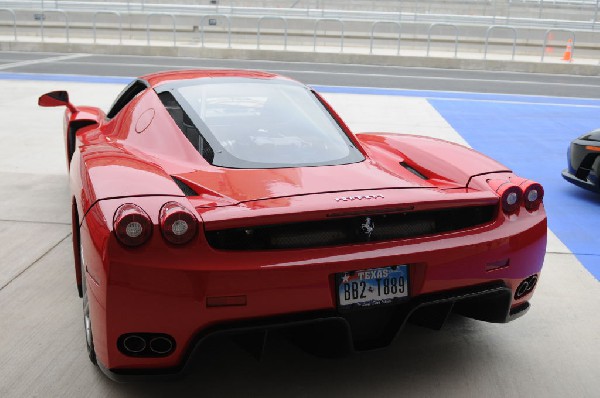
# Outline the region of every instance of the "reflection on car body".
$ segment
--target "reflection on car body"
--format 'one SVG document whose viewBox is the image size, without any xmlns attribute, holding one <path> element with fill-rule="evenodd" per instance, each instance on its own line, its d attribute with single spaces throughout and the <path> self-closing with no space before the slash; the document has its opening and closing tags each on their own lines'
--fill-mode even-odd
<svg viewBox="0 0 600 398">
<path fill-rule="evenodd" d="M 86 340 L 90 359 L 113 379 L 180 373 L 201 343 L 214 334 L 243 335 L 241 341 L 259 355 L 269 333 L 278 331 L 303 347 L 333 355 L 342 349 L 363 350 L 389 345 L 407 321 L 440 329 L 450 311 L 488 322 L 508 322 L 526 313 L 542 267 L 546 243 L 546 221 L 541 184 L 519 177 L 503 165 L 471 149 L 433 138 L 399 134 L 352 133 L 330 105 L 314 90 L 286 78 L 263 72 L 198 70 L 155 73 L 139 78 L 126 87 L 107 114 L 97 108 L 71 105 L 66 92 L 53 92 L 40 97 L 40 106 L 66 106 L 64 135 L 71 185 L 75 274 L 79 293 L 83 297 Z"/>
</svg>

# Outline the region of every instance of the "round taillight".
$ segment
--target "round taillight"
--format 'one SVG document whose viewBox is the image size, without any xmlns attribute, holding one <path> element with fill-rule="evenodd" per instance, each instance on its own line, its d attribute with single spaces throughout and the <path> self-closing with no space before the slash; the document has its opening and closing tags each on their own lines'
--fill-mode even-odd
<svg viewBox="0 0 600 398">
<path fill-rule="evenodd" d="M 152 229 L 153 225 L 151 220 L 147 213 L 141 208 L 134 204 L 129 203 L 122 205 L 116 210 L 113 221 L 113 226 L 117 239 L 123 244 L 127 246 L 138 246 L 146 242 L 150 237 L 152 233 Z"/>
<path fill-rule="evenodd" d="M 498 195 L 502 204 L 502 211 L 507 214 L 512 214 L 517 212 L 523 200 L 523 190 L 509 180 L 487 180 L 487 182 Z"/>
<path fill-rule="evenodd" d="M 538 209 L 543 200 L 544 194 L 544 189 L 539 183 L 518 177 L 512 177 L 511 182 L 519 186 L 524 193 L 524 205 L 526 209 L 530 211 L 534 211 Z"/>
<path fill-rule="evenodd" d="M 510 215 L 517 212 L 522 204 L 523 196 L 523 190 L 518 185 L 511 181 L 496 179 L 494 180 L 487 180 L 487 182 L 500 198 L 503 212 Z"/>
<path fill-rule="evenodd" d="M 544 192 L 543 187 L 538 183 L 532 183 L 524 189 L 524 203 L 527 210 L 534 211 L 538 209 L 543 200 Z"/>
<path fill-rule="evenodd" d="M 161 230 L 163 237 L 169 242 L 175 244 L 184 244 L 192 240 L 196 234 L 197 230 L 197 219 L 190 211 L 177 202 L 168 202 L 161 208 L 159 217 Z"/>
<path fill-rule="evenodd" d="M 502 207 L 503 211 L 507 214 L 512 214 L 516 212 L 520 207 L 523 195 L 522 190 L 518 186 L 510 184 L 505 184 L 499 188 L 498 193 L 501 197 Z"/>
</svg>

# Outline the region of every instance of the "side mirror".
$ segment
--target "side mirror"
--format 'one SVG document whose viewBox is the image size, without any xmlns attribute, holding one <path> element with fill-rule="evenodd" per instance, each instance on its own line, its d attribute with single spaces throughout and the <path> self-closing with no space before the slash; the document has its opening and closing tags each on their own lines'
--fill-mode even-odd
<svg viewBox="0 0 600 398">
<path fill-rule="evenodd" d="M 67 91 L 53 91 L 40 96 L 38 101 L 38 105 L 42 107 L 47 107 L 68 106 L 69 104 L 69 97 Z"/>
<path fill-rule="evenodd" d="M 73 113 L 78 112 L 77 108 L 70 103 L 69 98 L 67 91 L 54 91 L 45 94 L 39 97 L 38 101 L 38 105 L 42 107 L 52 107 L 65 106 Z"/>
</svg>

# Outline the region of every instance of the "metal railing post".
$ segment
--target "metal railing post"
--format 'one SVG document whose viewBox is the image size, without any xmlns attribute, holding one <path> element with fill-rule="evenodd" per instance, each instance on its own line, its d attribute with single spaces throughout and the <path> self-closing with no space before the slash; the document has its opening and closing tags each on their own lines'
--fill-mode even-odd
<svg viewBox="0 0 600 398">
<path fill-rule="evenodd" d="M 283 21 L 284 25 L 284 50 L 287 50 L 288 30 L 288 22 L 286 18 L 285 17 L 273 16 L 264 16 L 260 18 L 259 19 L 257 25 L 257 49 L 260 49 L 261 26 L 261 25 L 264 20 L 280 21 Z"/>
<path fill-rule="evenodd" d="M 457 56 L 458 44 L 458 40 L 459 30 L 457 26 L 453 24 L 443 23 L 435 23 L 431 25 L 430 25 L 428 29 L 428 34 L 427 45 L 426 56 L 429 56 L 430 51 L 431 39 L 431 31 L 432 31 L 434 27 L 448 27 L 452 28 L 455 32 L 455 38 L 454 55 L 455 59 Z"/>
<path fill-rule="evenodd" d="M 555 32 L 562 32 L 570 34 L 571 39 L 572 41 L 571 58 L 573 57 L 575 49 L 575 32 L 565 29 L 549 29 L 545 32 L 541 57 L 540 62 L 543 62 L 546 51 L 548 40 L 550 33 Z"/>
<path fill-rule="evenodd" d="M 494 30 L 497 29 L 503 29 L 511 31 L 513 34 L 512 56 L 511 59 L 513 62 L 515 58 L 516 48 L 517 35 L 517 31 L 515 28 L 506 26 L 504 26 L 494 25 L 489 27 L 486 31 L 485 43 L 484 52 L 484 60 L 487 59 L 488 46 L 490 33 Z"/>
<path fill-rule="evenodd" d="M 17 41 L 17 33 L 16 16 L 15 12 L 11 9 L 2 8 L 1 10 L 0 8 L 0 12 L 6 12 L 10 14 L 12 18 L 13 24 L 13 29 L 14 41 Z"/>
<path fill-rule="evenodd" d="M 44 4 L 42 0 L 42 12 L 40 15 L 40 28 L 41 42 L 44 42 L 45 31 L 44 26 L 45 15 Z"/>
<path fill-rule="evenodd" d="M 147 45 L 150 46 L 150 21 L 151 17 L 156 16 L 167 16 L 171 18 L 172 24 L 173 42 L 173 46 L 176 46 L 177 39 L 176 36 L 176 19 L 174 15 L 173 14 L 163 13 L 150 13 L 146 15 L 146 31 Z"/>
<path fill-rule="evenodd" d="M 70 24 L 68 15 L 65 11 L 56 9 L 55 10 L 49 9 L 44 9 L 43 16 L 40 21 L 41 37 L 43 43 L 45 36 L 45 15 L 49 14 L 54 13 L 61 15 L 64 19 L 65 23 L 65 34 L 66 42 L 69 43 L 70 41 Z"/>
<path fill-rule="evenodd" d="M 205 45 L 204 31 L 205 21 L 210 18 L 224 18 L 227 22 L 228 29 L 227 34 L 228 48 L 232 48 L 231 43 L 231 21 L 228 15 L 221 14 L 214 14 L 210 15 L 205 15 L 200 18 L 200 23 L 201 46 L 204 47 Z"/>
<path fill-rule="evenodd" d="M 318 18 L 314 21 L 313 44 L 313 51 L 316 51 L 316 47 L 317 31 L 320 23 L 323 22 L 334 22 L 339 23 L 341 27 L 340 48 L 340 53 L 344 52 L 343 51 L 344 45 L 344 23 L 342 20 L 335 18 Z"/>
<path fill-rule="evenodd" d="M 120 13 L 115 11 L 95 11 L 93 15 L 93 43 L 96 44 L 97 40 L 96 29 L 97 31 L 97 19 L 98 15 L 104 14 L 107 15 L 114 15 L 118 17 L 119 25 L 119 44 L 122 44 L 122 17 Z"/>
<path fill-rule="evenodd" d="M 376 26 L 380 24 L 390 24 L 398 27 L 398 33 L 397 46 L 396 55 L 400 55 L 401 37 L 401 26 L 399 22 L 391 21 L 377 21 L 372 24 L 371 30 L 370 43 L 369 50 L 369 54 L 373 54 L 374 31 L 375 31 Z"/>
</svg>

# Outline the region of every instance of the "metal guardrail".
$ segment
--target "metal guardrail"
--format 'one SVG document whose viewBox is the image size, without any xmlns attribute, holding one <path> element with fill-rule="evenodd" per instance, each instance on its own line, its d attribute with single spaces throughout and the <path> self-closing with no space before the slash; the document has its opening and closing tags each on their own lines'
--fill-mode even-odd
<svg viewBox="0 0 600 398">
<path fill-rule="evenodd" d="M 262 22 L 266 20 L 277 21 L 282 21 L 284 25 L 284 50 L 287 50 L 288 32 L 288 21 L 286 18 L 278 16 L 264 16 L 259 19 L 257 25 L 257 49 L 260 49 L 261 27 Z"/>
<path fill-rule="evenodd" d="M 453 29 L 455 33 L 454 58 L 455 57 L 456 59 L 458 52 L 458 42 L 459 30 L 457 26 L 453 24 L 445 23 L 435 23 L 430 25 L 428 29 L 427 46 L 426 56 L 429 56 L 430 53 L 431 35 L 432 30 L 437 27 L 448 27 Z"/>
<path fill-rule="evenodd" d="M 141 32 L 145 31 L 145 42 L 149 46 L 157 42 L 156 38 L 152 40 L 154 21 L 159 17 L 169 20 L 168 24 L 161 22 L 160 31 L 171 30 L 172 45 L 197 45 L 197 32 L 200 32 L 200 46 L 206 47 L 206 34 L 225 36 L 227 48 L 233 48 L 232 38 L 233 34 L 256 35 L 256 49 L 264 48 L 264 28 L 267 21 L 275 21 L 281 24 L 281 28 L 270 31 L 278 40 L 283 39 L 283 50 L 289 50 L 290 22 L 299 23 L 297 18 L 263 16 L 259 17 L 235 17 L 237 26 L 234 31 L 231 16 L 224 14 L 210 14 L 199 16 L 199 25 L 195 15 L 150 12 L 125 14 L 115 11 L 96 11 L 85 14 L 92 20 L 91 26 L 80 21 L 74 24 L 70 14 L 64 10 L 56 9 L 35 10 L 39 18 L 39 34 L 43 43 L 48 37 L 46 30 L 50 28 L 54 31 L 64 29 L 64 36 L 67 43 L 73 42 L 73 25 L 81 32 L 86 29 L 92 29 L 94 45 L 99 42 L 98 29 L 118 30 L 118 43 L 123 44 L 123 26 L 126 21 L 129 26 L 129 40 L 134 43 L 141 40 L 131 38 L 136 31 Z M 328 46 L 325 51 L 332 51 L 332 43 L 339 39 L 339 53 L 347 52 L 345 40 L 348 26 L 355 29 L 359 25 L 361 32 L 354 30 L 351 37 L 364 49 L 368 46 L 369 54 L 375 53 L 375 40 L 385 41 L 385 54 L 400 55 L 401 47 L 407 43 L 418 47 L 425 37 L 413 37 L 409 39 L 403 36 L 403 27 L 411 22 L 385 21 L 375 21 L 369 24 L 352 25 L 352 22 L 334 18 L 317 18 L 308 20 L 304 19 L 299 21 L 308 25 L 304 32 L 300 31 L 292 32 L 299 37 L 309 37 L 312 32 L 312 46 L 313 52 Z M 533 42 L 530 37 L 519 37 L 520 31 L 516 27 L 501 25 L 491 25 L 479 38 L 484 46 L 483 59 L 487 59 L 491 42 L 492 33 L 499 30 L 506 30 L 511 34 L 512 42 L 496 43 L 505 47 L 510 45 L 512 52 L 511 60 L 515 59 L 519 39 L 527 46 L 537 51 L 541 46 L 540 62 L 544 62 L 550 36 L 554 32 L 566 32 L 574 44 L 576 34 L 580 36 L 581 32 L 559 28 L 552 28 L 538 33 L 540 38 Z M 30 21 L 20 21 L 18 16 L 22 11 L 0 8 L 0 26 L 9 27 L 14 41 L 25 40 L 23 36 L 31 37 L 32 25 Z M 423 51 L 424 55 L 430 56 L 432 43 L 440 40 L 438 35 L 432 34 L 435 30 L 444 27 L 452 28 L 454 45 L 453 56 L 458 57 L 459 35 L 464 27 L 448 23 L 433 23 L 427 25 L 426 48 L 419 48 L 415 51 Z M 600 55 L 600 46 L 596 45 L 600 32 L 594 36 L 590 36 L 583 42 L 579 41 L 580 48 L 584 42 L 590 51 L 597 51 Z M 55 13 L 60 16 L 64 23 L 55 21 L 51 23 L 44 17 Z M 182 41 L 178 35 L 180 31 L 187 32 L 187 38 L 193 36 L 192 42 Z M 112 16 L 100 27 L 99 20 L 102 15 Z M 382 34 L 381 29 L 385 26 L 395 29 L 390 33 Z M 327 40 L 325 46 L 319 45 L 319 38 Z M 219 26 L 219 29 L 207 30 L 207 26 Z M 590 43 L 590 37 L 597 41 Z M 25 33 L 20 33 L 20 29 L 25 29 Z M 592 59 L 600 58 L 597 54 Z M 251 29 L 243 28 L 251 25 Z M 239 42 L 236 46 L 243 47 Z"/>
<path fill-rule="evenodd" d="M 14 40 L 17 41 L 17 29 L 16 16 L 15 12 L 11 9 L 0 9 L 0 13 L 5 12 L 9 13 L 9 14 L 12 18 L 13 26 Z"/>
<path fill-rule="evenodd" d="M 67 13 L 61 10 L 45 10 L 43 15 L 40 19 L 40 32 L 42 43 L 45 39 L 45 19 L 46 21 L 45 15 L 55 13 L 60 15 L 64 18 L 65 26 L 65 34 L 66 42 L 69 43 L 70 41 L 70 30 L 69 17 Z"/>
<path fill-rule="evenodd" d="M 227 47 L 232 49 L 231 33 L 232 29 L 231 28 L 231 20 L 229 16 L 220 14 L 214 14 L 210 15 L 205 15 L 200 18 L 200 30 L 201 46 L 205 48 L 205 23 L 208 19 L 210 25 L 211 18 L 217 23 L 217 18 L 222 18 L 226 20 L 227 24 Z"/>
<path fill-rule="evenodd" d="M 160 1 L 128 0 L 115 1 L 25 0 L 16 1 L 0 0 L 0 7 L 5 8 L 36 9 L 62 9 L 66 11 L 93 11 L 101 9 L 125 13 L 134 12 L 185 14 L 190 15 L 221 14 L 233 16 L 267 16 L 319 18 L 328 18 L 348 20 L 381 21 L 385 20 L 402 22 L 409 21 L 424 23 L 442 23 L 479 25 L 484 24 L 488 26 L 501 24 L 576 30 L 581 29 L 592 31 L 596 29 L 600 0 L 537 0 L 533 1 L 515 0 L 461 0 L 463 4 L 437 0 L 414 0 L 410 2 L 414 7 L 405 6 L 406 1 L 398 1 L 384 11 L 377 11 L 373 0 L 371 8 L 354 6 L 351 10 L 350 1 L 315 0 L 305 1 L 303 7 L 298 6 L 298 2 L 283 3 L 275 0 L 262 2 L 262 7 L 243 5 L 258 3 L 239 0 L 230 0 L 228 5 L 222 5 L 226 0 L 217 0 L 216 4 L 179 4 L 174 0 L 166 4 Z M 487 6 L 480 9 L 473 8 L 482 4 Z M 543 15 L 550 10 L 555 12 L 551 15 Z M 530 16 L 537 10 L 537 17 Z M 479 11 L 479 15 L 472 15 L 474 11 Z"/>
<path fill-rule="evenodd" d="M 334 18 L 317 18 L 314 23 L 313 42 L 313 51 L 317 52 L 316 51 L 317 47 L 317 32 L 320 22 L 333 22 L 340 25 L 341 29 L 340 30 L 340 53 L 343 53 L 344 45 L 344 34 L 345 26 L 344 22 L 340 19 Z"/>
<path fill-rule="evenodd" d="M 517 38 L 518 34 L 516 29 L 511 27 L 502 26 L 494 25 L 496 26 L 491 26 L 487 29 L 486 33 L 485 40 L 484 59 L 488 59 L 487 58 L 489 39 L 491 32 L 495 30 L 508 30 L 513 33 L 512 54 L 511 60 L 515 60 L 516 46 Z"/>
<path fill-rule="evenodd" d="M 152 17 L 159 16 L 165 16 L 169 17 L 172 21 L 172 28 L 173 46 L 176 46 L 177 42 L 177 35 L 176 30 L 177 26 L 176 19 L 175 15 L 171 14 L 157 13 L 150 13 L 146 15 L 146 38 L 147 44 L 149 47 L 151 43 L 150 40 L 150 20 Z"/>
<path fill-rule="evenodd" d="M 396 55 L 400 55 L 401 37 L 401 26 L 399 22 L 391 21 L 376 21 L 372 24 L 371 31 L 369 49 L 369 54 L 373 54 L 374 35 L 375 29 L 378 25 L 388 25 L 397 26 L 398 30 L 397 47 L 396 51 Z"/>
<path fill-rule="evenodd" d="M 122 17 L 121 13 L 114 11 L 96 11 L 93 15 L 93 43 L 96 44 L 97 42 L 97 17 L 100 15 L 114 15 L 118 17 L 119 37 L 119 44 L 122 44 Z"/>
<path fill-rule="evenodd" d="M 569 59 L 569 62 L 571 62 L 571 58 L 573 57 L 575 49 L 575 32 L 569 30 L 563 29 L 549 29 L 545 32 L 542 50 L 541 58 L 540 62 L 544 62 L 544 59 L 547 48 L 548 40 L 551 33 L 556 32 L 562 32 L 570 34 L 572 47 L 571 50 L 571 55 Z"/>
</svg>

